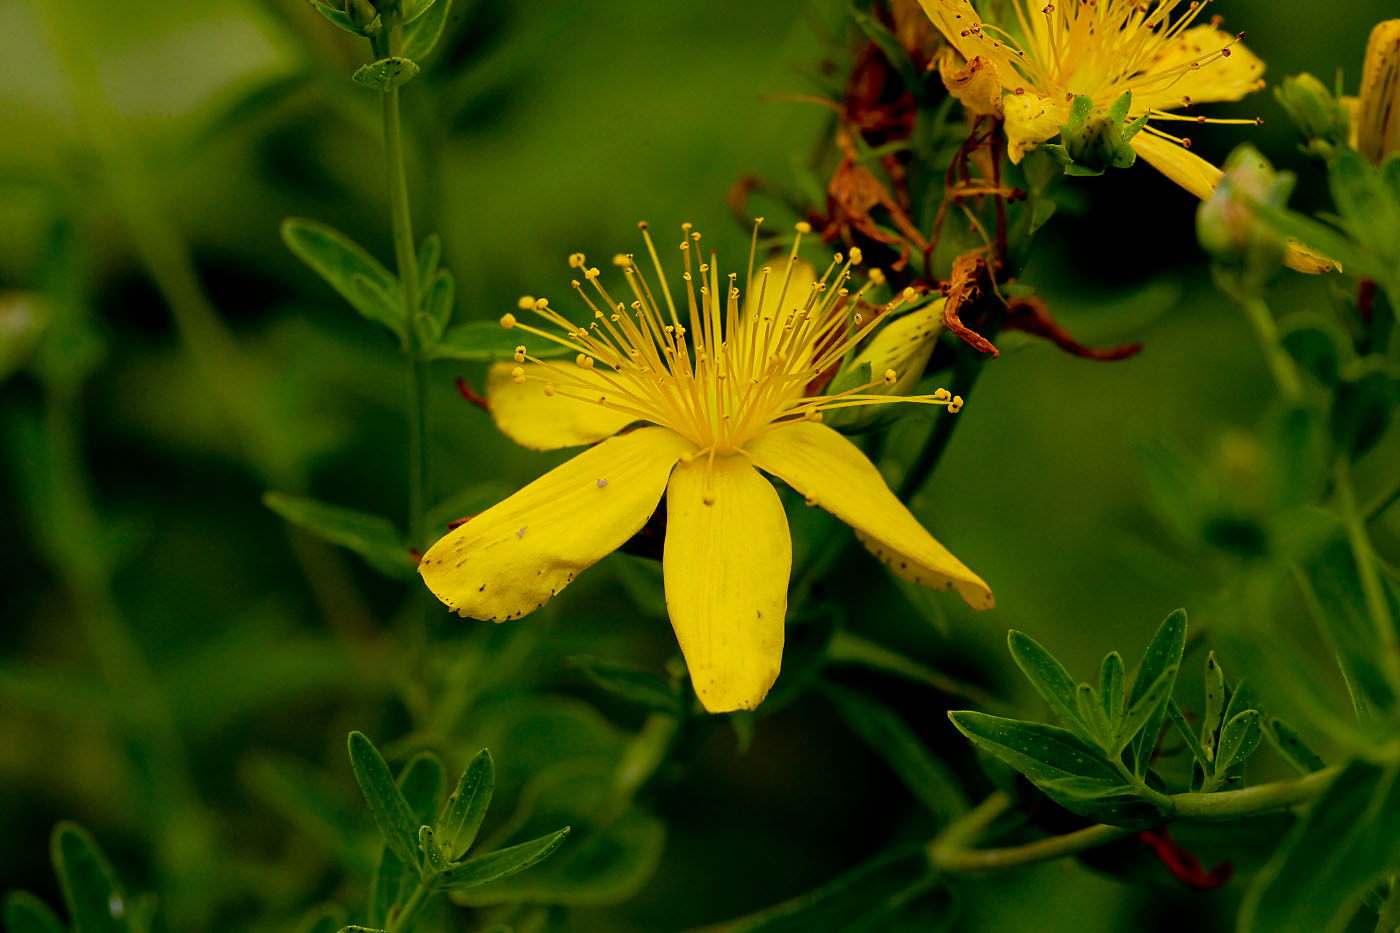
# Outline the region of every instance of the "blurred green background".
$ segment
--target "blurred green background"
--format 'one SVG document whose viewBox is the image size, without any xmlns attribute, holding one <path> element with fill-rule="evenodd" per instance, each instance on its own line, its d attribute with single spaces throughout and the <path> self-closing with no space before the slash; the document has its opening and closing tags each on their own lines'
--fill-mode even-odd
<svg viewBox="0 0 1400 933">
<path fill-rule="evenodd" d="M 663 612 L 635 603 L 625 583 L 641 573 L 632 557 L 610 557 L 541 613 L 501 627 L 443 618 L 431 651 L 409 638 L 403 586 L 371 575 L 355 557 L 302 538 L 259 502 L 278 488 L 394 518 L 406 509 L 407 377 L 385 331 L 355 315 L 284 249 L 277 226 L 289 214 L 325 220 L 390 259 L 376 97 L 347 79 L 366 51 L 298 0 L 0 2 L 0 291 L 46 295 L 65 340 L 49 342 L 47 366 L 82 382 L 71 395 L 45 390 L 31 362 L 0 385 L 3 628 L 0 632 L 0 887 L 24 886 L 58 902 L 45 842 L 55 820 L 74 817 L 93 829 L 133 890 L 159 888 L 187 929 L 290 929 L 300 911 L 322 897 L 359 905 L 364 882 L 310 822 L 290 820 L 279 768 L 304 767 L 360 835 L 370 833 L 342 750 L 346 730 L 361 729 L 390 749 L 414 727 L 456 766 L 488 742 L 503 770 L 496 820 L 509 813 L 530 773 L 614 755 L 641 715 L 593 687 L 567 659 L 580 654 L 619 656 L 658 670 L 676 649 Z M 1008 627 L 1032 633 L 1081 676 L 1114 647 L 1133 657 L 1165 614 L 1210 592 L 1223 568 L 1151 559 L 1169 536 L 1149 507 L 1138 445 L 1162 438 L 1210 459 L 1263 412 L 1272 388 L 1243 320 L 1211 287 L 1193 236 L 1194 201 L 1146 168 L 1080 183 L 1087 210 L 1054 220 L 1024 275 L 1087 342 L 1143 341 L 1142 355 L 1114 365 L 1075 360 L 1045 344 L 1008 342 L 968 400 L 956 438 L 917 509 L 937 536 L 994 587 L 999 609 L 976 616 L 946 597 L 909 603 L 874 561 L 855 551 L 824 586 L 859 632 L 1034 710 L 1003 649 Z M 495 319 L 526 292 L 567 306 L 570 251 L 601 259 L 636 247 L 637 219 L 665 232 L 691 220 L 736 268 L 748 244 L 724 200 L 734 181 L 749 174 L 794 188 L 827 124 L 822 108 L 776 97 L 804 92 L 847 51 L 842 2 L 668 4 L 620 0 L 495 4 L 456 0 L 447 38 L 423 76 L 405 89 L 416 229 L 439 232 L 458 284 L 457 319 Z M 819 696 L 811 693 L 760 721 L 750 747 L 720 728 L 654 805 L 669 834 L 652 879 L 621 905 L 580 904 L 561 923 L 576 930 L 664 930 L 717 922 L 808 890 L 897 841 L 927 839 L 937 827 Z M 1176 887 L 1164 870 L 1142 888 L 1068 861 L 963 885 L 960 930 L 1007 930 L 1028 915 L 1045 931 L 1229 929 L 1237 885 L 1203 895 Z M 1218 6 L 1277 77 L 1308 69 L 1329 82 L 1340 66 L 1353 90 L 1370 25 L 1394 11 L 1392 1 L 1236 3 Z M 482 384 L 483 367 L 436 362 L 431 373 L 433 500 L 488 482 L 507 492 L 565 457 L 516 449 L 455 392 L 457 376 Z M 1267 92 L 1226 110 L 1266 122 L 1197 134 L 1197 152 L 1218 160 L 1242 137 L 1303 176 L 1295 205 L 1320 206 L 1322 189 Z M 942 713 L 967 703 L 924 687 L 873 678 L 859 684 L 889 700 L 964 773 L 973 759 Z M 1278 285 L 1278 312 L 1326 304 L 1329 285 L 1291 275 Z M 186 251 L 230 344 L 225 346 L 174 268 Z M 425 670 L 458 692 L 417 694 L 407 670 Z M 5 324 L 27 320 L 28 297 L 10 306 Z M 1394 513 L 1377 535 L 1400 535 Z"/>
</svg>

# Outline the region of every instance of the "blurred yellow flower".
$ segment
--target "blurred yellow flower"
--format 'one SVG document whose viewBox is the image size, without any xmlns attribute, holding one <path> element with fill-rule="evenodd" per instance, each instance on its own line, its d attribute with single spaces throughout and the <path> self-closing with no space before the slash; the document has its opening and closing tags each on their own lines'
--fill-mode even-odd
<svg viewBox="0 0 1400 933">
<path fill-rule="evenodd" d="M 1392 154 L 1400 152 L 1400 18 L 1379 23 L 1371 33 L 1364 62 L 1363 76 L 1354 132 L 1356 149 L 1371 162 L 1379 164 Z"/>
<path fill-rule="evenodd" d="M 1126 92 L 1132 92 L 1128 118 L 1149 117 L 1146 126 L 1130 140 L 1131 149 L 1163 174 L 1199 198 L 1208 198 L 1222 177 L 1221 169 L 1189 151 L 1190 137 L 1177 137 L 1154 125 L 1165 122 L 1255 124 L 1258 120 L 1216 119 L 1175 112 L 1206 103 L 1236 101 L 1263 87 L 1264 63 L 1242 44 L 1243 33 L 1232 35 L 1219 30 L 1219 17 L 1196 26 L 1209 1 L 1157 0 L 1048 0 L 1007 0 L 1001 6 L 1013 9 L 1016 24 L 996 25 L 983 20 L 968 0 L 920 0 L 928 15 L 966 65 L 944 59 L 940 64 L 949 90 L 970 108 L 989 100 L 982 111 L 1004 119 L 1010 160 L 1017 163 L 1029 152 L 1059 134 L 1076 96 L 1089 96 L 1096 108 L 1106 110 Z M 1300 272 L 1323 272 L 1333 263 L 1298 244 L 1290 244 L 1285 261 Z M 989 81 L 1000 85 L 1000 95 L 987 95 Z"/>
<path fill-rule="evenodd" d="M 521 305 L 551 326 L 540 329 L 506 314 L 503 325 L 577 353 L 573 364 L 541 361 L 520 345 L 515 364 L 494 367 L 487 390 L 500 429 L 525 446 L 547 449 L 602 441 L 446 535 L 424 555 L 419 569 L 431 591 L 460 615 L 499 621 L 518 618 L 542 606 L 585 569 L 636 535 L 666 495 L 667 523 L 662 567 L 668 611 L 698 696 L 712 713 L 756 707 L 780 672 L 792 544 L 781 500 L 759 469 L 778 478 L 855 528 L 864 544 L 903 578 L 936 588 L 954 587 L 974 609 L 994 605 L 989 587 L 928 533 L 888 488 L 874 465 L 852 442 L 820 421 L 825 410 L 905 401 L 958 409 L 963 401 L 942 389 L 932 395 L 894 396 L 871 391 L 897 382 L 900 375 L 888 369 L 868 384 L 826 395 L 807 392 L 874 328 L 877 315 L 852 313 L 862 295 L 845 289 L 853 262 L 839 255 L 822 276 L 797 258 L 802 225 L 785 268 L 755 270 L 751 248 L 743 301 L 733 273 L 722 281 L 713 263 L 698 259 L 700 234 L 684 226 L 685 294 L 673 296 L 645 224 L 641 228 L 657 279 L 652 283 L 630 256 L 618 256 L 630 302 L 613 297 L 581 253 L 570 258 L 588 285 L 572 283 L 592 314 L 586 326 L 575 325 L 543 300 L 522 299 Z M 911 290 L 885 307 L 890 309 L 914 297 Z M 618 434 L 635 421 L 646 426 Z"/>
</svg>

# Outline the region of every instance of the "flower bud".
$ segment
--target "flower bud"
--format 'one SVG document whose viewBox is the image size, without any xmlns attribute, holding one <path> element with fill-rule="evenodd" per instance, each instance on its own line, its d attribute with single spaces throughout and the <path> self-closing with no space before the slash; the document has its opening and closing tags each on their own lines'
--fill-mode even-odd
<svg viewBox="0 0 1400 933">
<path fill-rule="evenodd" d="M 1372 32 L 1366 52 L 1359 103 L 1357 135 L 1357 149 L 1365 158 L 1378 165 L 1388 156 L 1400 151 L 1400 18 L 1381 22 Z"/>
<path fill-rule="evenodd" d="M 1350 117 L 1346 107 L 1334 97 L 1327 87 L 1311 74 L 1305 73 L 1284 78 L 1280 86 L 1275 88 L 1275 97 L 1308 142 L 1307 151 L 1327 158 L 1335 147 L 1347 144 L 1350 133 Z"/>
<path fill-rule="evenodd" d="M 345 11 L 355 25 L 369 36 L 378 32 L 381 25 L 380 15 L 376 9 L 372 0 L 345 0 Z"/>
<path fill-rule="evenodd" d="M 1291 173 L 1276 172 L 1271 165 L 1253 146 L 1246 144 L 1237 148 L 1226 161 L 1224 174 L 1211 197 L 1202 202 L 1197 213 L 1197 235 L 1202 246 L 1219 262 L 1226 266 L 1242 268 L 1254 278 L 1267 278 L 1280 267 L 1286 248 L 1286 240 L 1255 217 L 1253 207 L 1254 202 L 1280 208 L 1285 206 L 1295 180 Z"/>
</svg>

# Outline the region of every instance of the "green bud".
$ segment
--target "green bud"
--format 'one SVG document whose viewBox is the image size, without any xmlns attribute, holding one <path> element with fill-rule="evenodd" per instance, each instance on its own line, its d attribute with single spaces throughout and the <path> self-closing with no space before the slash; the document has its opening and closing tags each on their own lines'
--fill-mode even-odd
<svg viewBox="0 0 1400 933">
<path fill-rule="evenodd" d="M 1275 171 L 1269 162 L 1251 145 L 1245 144 L 1237 148 L 1226 161 L 1223 177 L 1211 197 L 1202 202 L 1197 213 L 1197 234 L 1200 243 L 1220 264 L 1242 272 L 1248 277 L 1257 281 L 1267 280 L 1281 267 L 1287 241 L 1270 227 L 1259 222 L 1252 207 L 1256 203 L 1283 209 L 1296 181 L 1291 173 Z"/>
<path fill-rule="evenodd" d="M 1347 110 L 1319 80 L 1309 73 L 1285 78 L 1275 90 L 1277 100 L 1307 140 L 1306 151 L 1325 158 L 1337 147 L 1346 145 L 1350 134 L 1350 118 Z"/>
<path fill-rule="evenodd" d="M 896 377 L 865 390 L 870 395 L 908 396 L 914 393 L 943 330 L 942 314 L 946 299 L 937 299 L 887 323 L 833 380 L 828 392 L 835 393 L 876 381 L 880 375 L 893 372 Z M 900 405 L 874 405 L 835 409 L 824 414 L 824 422 L 841 431 L 854 432 L 882 426 L 900 414 Z"/>
<path fill-rule="evenodd" d="M 378 34 L 383 28 L 382 19 L 371 0 L 310 0 L 311 4 L 323 18 L 350 34 L 367 38 Z"/>
<path fill-rule="evenodd" d="M 353 23 L 367 35 L 373 35 L 378 33 L 382 27 L 382 20 L 372 0 L 345 0 L 345 11 Z"/>
<path fill-rule="evenodd" d="M 1131 105 L 1131 92 L 1125 92 L 1107 111 L 1094 107 L 1092 99 L 1082 94 L 1075 98 L 1071 107 L 1069 123 L 1061 126 L 1061 143 L 1045 146 L 1065 167 L 1065 174 L 1083 176 L 1101 175 L 1109 168 L 1128 168 L 1135 163 L 1136 153 L 1128 143 L 1146 123 L 1146 114 L 1129 123 L 1125 121 Z"/>
</svg>

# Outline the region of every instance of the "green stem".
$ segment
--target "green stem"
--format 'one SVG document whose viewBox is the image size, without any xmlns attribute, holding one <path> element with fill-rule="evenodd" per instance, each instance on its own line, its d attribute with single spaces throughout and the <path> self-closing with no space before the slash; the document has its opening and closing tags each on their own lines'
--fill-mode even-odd
<svg viewBox="0 0 1400 933">
<path fill-rule="evenodd" d="M 420 879 L 413 892 L 405 902 L 402 909 L 388 924 L 386 933 L 403 933 L 411 928 L 411 923 L 416 915 L 436 890 L 443 876 L 439 874 L 435 874 L 426 880 Z"/>
<path fill-rule="evenodd" d="M 1397 478 L 1392 487 L 1384 493 L 1380 494 L 1361 511 L 1364 521 L 1368 522 L 1378 517 L 1386 511 L 1400 499 L 1400 477 Z"/>
<path fill-rule="evenodd" d="M 1350 474 L 1350 462 L 1344 456 L 1337 459 L 1334 470 L 1334 480 L 1342 519 L 1357 567 L 1366 604 L 1383 653 L 1382 661 L 1390 678 L 1392 688 L 1400 692 L 1400 646 L 1387 595 L 1378 573 L 1375 557 L 1365 526 L 1365 520 L 1358 508 Z"/>
<path fill-rule="evenodd" d="M 1295 362 L 1282 345 L 1276 322 L 1266 302 L 1256 294 L 1237 294 L 1236 298 L 1254 332 L 1281 397 L 1289 404 L 1298 404 L 1303 398 L 1303 385 Z"/>
<path fill-rule="evenodd" d="M 381 94 L 388 188 L 391 210 L 392 233 L 404 306 L 405 336 L 403 349 L 409 363 L 410 403 L 411 408 L 409 458 L 409 538 L 411 546 L 422 549 L 427 542 L 424 524 L 429 477 L 426 445 L 427 429 L 427 380 L 426 365 L 417 333 L 416 319 L 420 306 L 420 287 L 409 197 L 402 132 L 399 90 L 396 86 Z M 402 28 L 397 22 L 386 25 L 388 54 L 396 55 L 400 53 Z"/>
<path fill-rule="evenodd" d="M 927 846 L 930 863 L 938 870 L 959 874 L 989 872 L 1066 857 L 1119 840 L 1136 833 L 1138 829 L 1098 824 L 1069 833 L 1011 847 L 978 849 L 974 846 L 993 822 L 1010 808 L 1011 799 L 1005 792 L 997 791 L 949 826 Z M 1287 808 L 1310 801 L 1328 787 L 1341 769 L 1335 766 L 1295 780 L 1266 784 L 1240 790 L 1208 794 L 1192 793 L 1159 796 L 1164 803 L 1159 803 L 1170 818 L 1209 821 L 1230 821 Z"/>
</svg>

